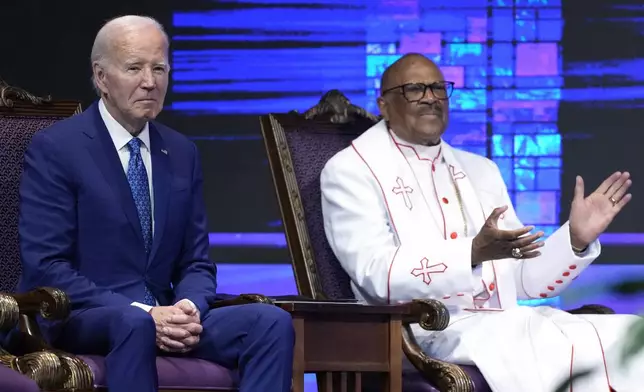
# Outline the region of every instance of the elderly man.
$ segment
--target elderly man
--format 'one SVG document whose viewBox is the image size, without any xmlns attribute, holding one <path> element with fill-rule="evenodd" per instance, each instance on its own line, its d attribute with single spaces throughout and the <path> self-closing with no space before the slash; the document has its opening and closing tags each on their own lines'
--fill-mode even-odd
<svg viewBox="0 0 644 392">
<path fill-rule="evenodd" d="M 441 300 L 450 310 L 451 322 L 446 331 L 428 332 L 416 327 L 415 334 L 426 352 L 433 357 L 455 363 L 477 365 L 494 391 L 552 392 L 558 384 L 579 371 L 596 370 L 591 376 L 574 382 L 575 390 L 607 392 L 609 383 L 618 391 L 633 391 L 631 381 L 641 382 L 640 376 L 630 380 L 627 368 L 621 370 L 616 359 L 618 338 L 638 318 L 629 315 L 577 316 L 549 307 L 530 308 L 517 306 L 517 299 L 544 298 L 559 295 L 600 253 L 598 237 L 632 197 L 627 192 L 631 184 L 628 173 L 613 173 L 589 196 L 584 196 L 584 181 L 578 176 L 569 221 L 545 241 L 539 241 L 543 234 L 521 224 L 514 211 L 505 185 L 496 164 L 486 158 L 453 148 L 441 139 L 448 125 L 448 103 L 454 83 L 445 80 L 438 67 L 422 55 L 412 54 L 401 57 L 383 75 L 378 104 L 384 119 L 366 132 L 328 162 L 321 175 L 322 203 L 326 234 L 332 249 L 351 278 L 355 295 L 369 303 L 393 303 L 419 298 L 431 298 Z"/>
<path fill-rule="evenodd" d="M 294 335 L 289 315 L 276 307 L 258 304 L 210 310 L 208 302 L 216 293 L 216 267 L 208 258 L 209 245 L 202 189 L 202 172 L 196 147 L 185 136 L 153 120 L 162 109 L 168 83 L 168 38 L 160 25 L 150 17 L 126 16 L 111 20 L 98 32 L 91 55 L 93 79 L 101 99 L 82 114 L 60 122 L 36 134 L 28 148 L 20 191 L 21 199 L 19 230 L 23 262 L 22 291 L 41 286 L 59 287 L 71 297 L 72 315 L 62 324 L 46 325 L 46 333 L 55 346 L 76 353 L 106 355 L 107 382 L 110 392 L 155 392 L 158 384 L 155 364 L 156 350 L 204 359 L 231 368 L 238 368 L 241 376 L 240 391 L 290 391 Z"/>
</svg>

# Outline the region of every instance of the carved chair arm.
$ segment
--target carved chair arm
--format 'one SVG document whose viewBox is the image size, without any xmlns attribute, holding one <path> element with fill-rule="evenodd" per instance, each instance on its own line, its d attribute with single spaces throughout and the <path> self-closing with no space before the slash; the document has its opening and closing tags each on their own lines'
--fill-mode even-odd
<svg viewBox="0 0 644 392">
<path fill-rule="evenodd" d="M 241 294 L 241 295 L 231 298 L 210 302 L 210 308 L 213 309 L 230 306 L 257 303 L 274 304 L 274 301 L 267 297 L 263 295 L 259 294 Z"/>
<path fill-rule="evenodd" d="M 87 365 L 74 356 L 63 351 L 55 349 L 48 344 L 43 338 L 36 322 L 36 315 L 47 319 L 62 320 L 69 316 L 70 310 L 70 304 L 68 296 L 62 291 L 56 288 L 42 287 L 26 293 L 14 294 L 5 294 L 15 302 L 18 309 L 18 316 L 19 330 L 11 336 L 8 349 L 12 354 L 5 351 L 0 360 L 3 365 L 13 368 L 36 382 L 42 390 L 90 390 L 93 383 L 93 374 Z"/>
<path fill-rule="evenodd" d="M 58 289 L 49 287 L 41 287 L 26 293 L 16 294 L 9 294 L 14 298 L 18 305 L 20 314 L 32 317 L 39 315 L 46 319 L 59 320 L 65 319 L 70 314 L 70 302 L 68 296 L 62 291 Z"/>
<path fill-rule="evenodd" d="M 409 303 L 411 311 L 409 315 L 404 318 L 402 331 L 403 337 L 403 351 L 408 359 L 421 374 L 429 381 L 436 385 L 440 391 L 459 392 L 474 392 L 474 383 L 466 372 L 460 366 L 431 358 L 421 348 L 412 332 L 411 324 L 417 324 L 426 331 L 442 331 L 449 325 L 450 316 L 447 308 L 441 301 L 429 299 L 417 299 Z"/>
<path fill-rule="evenodd" d="M 6 331 L 11 329 L 15 327 L 18 322 L 19 316 L 19 306 L 17 302 L 13 296 L 9 294 L 4 293 L 0 293 L 0 331 Z"/>
<path fill-rule="evenodd" d="M 404 317 L 403 323 L 408 324 L 413 324 L 418 323 L 424 330 L 437 331 L 444 330 L 449 324 L 450 316 L 447 308 L 441 301 L 430 299 L 416 299 L 409 303 L 410 307 L 410 314 Z"/>
</svg>

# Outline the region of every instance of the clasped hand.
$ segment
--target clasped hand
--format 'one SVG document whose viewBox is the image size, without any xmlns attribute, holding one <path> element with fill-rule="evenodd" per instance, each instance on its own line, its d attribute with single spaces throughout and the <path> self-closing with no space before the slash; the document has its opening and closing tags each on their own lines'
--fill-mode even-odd
<svg viewBox="0 0 644 392">
<path fill-rule="evenodd" d="M 154 320 L 156 327 L 156 344 L 162 350 L 167 352 L 184 353 L 189 351 L 195 347 L 199 341 L 199 337 L 203 329 L 200 323 L 200 319 L 199 312 L 191 304 L 181 301 L 173 306 L 162 306 L 154 307 L 150 312 Z"/>
</svg>

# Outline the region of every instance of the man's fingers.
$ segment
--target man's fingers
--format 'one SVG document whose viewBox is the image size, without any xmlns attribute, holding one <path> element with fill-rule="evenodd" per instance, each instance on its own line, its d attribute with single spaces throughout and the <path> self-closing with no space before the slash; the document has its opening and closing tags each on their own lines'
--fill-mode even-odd
<svg viewBox="0 0 644 392">
<path fill-rule="evenodd" d="M 537 243 L 532 243 L 528 245 L 519 248 L 524 255 L 535 251 L 544 246 L 544 242 L 535 242 Z M 535 252 L 538 253 L 540 252 Z"/>
<path fill-rule="evenodd" d="M 632 199 L 632 195 L 631 194 L 627 194 L 619 200 L 619 202 L 614 206 L 615 212 L 616 213 L 620 212 L 623 207 Z"/>
<path fill-rule="evenodd" d="M 186 324 L 191 323 L 198 322 L 195 317 L 194 315 L 180 314 L 176 314 L 171 316 L 168 320 L 169 323 L 176 324 Z"/>
<path fill-rule="evenodd" d="M 166 336 L 161 338 L 161 343 L 164 347 L 165 346 L 171 350 L 181 350 L 186 348 L 186 345 L 180 341 L 175 340 L 171 339 Z"/>
<path fill-rule="evenodd" d="M 522 228 L 514 230 L 496 230 L 496 238 L 504 240 L 512 241 L 528 233 L 534 229 L 534 226 L 527 226 Z"/>
<path fill-rule="evenodd" d="M 486 223 L 493 227 L 497 227 L 497 224 L 498 220 L 503 213 L 507 211 L 508 207 L 506 206 L 501 206 L 503 207 L 498 207 L 494 209 L 488 218 L 487 217 Z"/>
<path fill-rule="evenodd" d="M 583 200 L 585 195 L 584 196 L 585 191 L 583 178 L 580 176 L 576 176 L 576 181 L 574 191 L 573 200 Z"/>
<path fill-rule="evenodd" d="M 600 193 L 601 194 L 605 194 L 613 183 L 618 180 L 621 175 L 621 172 L 615 172 L 601 183 L 599 187 L 597 188 L 596 192 Z"/>
<path fill-rule="evenodd" d="M 197 323 L 188 323 L 190 324 L 186 324 L 181 327 L 192 335 L 200 335 L 203 330 L 203 326 Z"/>
<path fill-rule="evenodd" d="M 171 339 L 175 340 L 179 340 L 184 339 L 192 335 L 191 334 L 191 333 L 183 328 L 166 326 L 162 329 L 163 334 Z"/>
<path fill-rule="evenodd" d="M 611 194 L 610 191 L 607 194 L 607 196 L 612 197 L 615 201 L 619 202 L 624 196 L 632 185 L 632 181 L 628 178 L 622 185 L 621 187 Z"/>
<path fill-rule="evenodd" d="M 188 348 L 191 348 L 195 346 L 199 343 L 199 336 L 192 336 L 183 340 L 182 339 L 182 343 Z"/>
<path fill-rule="evenodd" d="M 524 236 L 515 240 L 511 242 L 511 247 L 514 248 L 520 248 L 520 249 L 529 245 L 533 243 L 539 239 L 545 234 L 541 231 L 534 234 Z"/>
<path fill-rule="evenodd" d="M 530 259 L 538 257 L 541 255 L 541 252 L 537 251 L 530 251 L 532 252 L 524 253 L 522 259 Z"/>
<path fill-rule="evenodd" d="M 616 197 L 615 197 L 615 193 L 619 191 L 625 184 L 629 179 L 630 175 L 628 172 L 624 172 L 611 184 L 605 194 L 610 197 L 614 197 L 615 199 L 616 200 L 620 200 Z"/>
</svg>

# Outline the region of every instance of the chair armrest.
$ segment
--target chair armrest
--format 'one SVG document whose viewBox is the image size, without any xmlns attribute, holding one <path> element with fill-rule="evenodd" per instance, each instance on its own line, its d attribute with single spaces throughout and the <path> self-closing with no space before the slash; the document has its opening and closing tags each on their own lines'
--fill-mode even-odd
<svg viewBox="0 0 644 392">
<path fill-rule="evenodd" d="M 19 306 L 15 299 L 12 295 L 4 293 L 0 293 L 0 331 L 6 331 L 11 329 L 15 327 L 18 322 L 19 316 Z"/>
<path fill-rule="evenodd" d="M 410 314 L 403 318 L 403 322 L 406 324 L 413 324 L 418 323 L 423 330 L 436 331 L 444 330 L 449 324 L 450 316 L 447 308 L 441 301 L 430 299 L 415 299 L 409 303 L 410 309 Z"/>
<path fill-rule="evenodd" d="M 39 314 L 45 319 L 62 320 L 66 318 L 70 313 L 70 302 L 68 296 L 62 291 L 58 289 L 49 287 L 41 287 L 25 293 L 17 294 L 9 294 L 14 298 L 18 305 L 20 314 L 34 317 Z"/>
<path fill-rule="evenodd" d="M 74 356 L 53 348 L 43 339 L 36 320 L 38 315 L 46 319 L 61 320 L 65 319 L 70 314 L 70 304 L 68 296 L 59 289 L 47 287 L 41 287 L 26 293 L 0 295 L 11 299 L 16 306 L 18 315 L 13 325 L 19 324 L 18 330 L 11 334 L 8 346 L 9 351 L 16 356 L 10 354 L 4 357 L 6 365 L 17 370 L 22 374 L 34 380 L 42 390 L 90 390 L 93 384 L 93 374 L 87 365 Z"/>
<path fill-rule="evenodd" d="M 275 304 L 270 298 L 260 294 L 241 294 L 241 295 L 234 297 L 218 300 L 210 302 L 210 308 L 213 309 L 230 306 L 249 304 L 254 303 Z"/>
<path fill-rule="evenodd" d="M 421 348 L 414 335 L 410 324 L 417 324 L 426 331 L 442 331 L 449 325 L 450 317 L 447 307 L 441 301 L 429 299 L 417 299 L 410 302 L 410 314 L 404 318 L 402 331 L 403 351 L 408 359 L 420 373 L 442 391 L 463 392 L 474 392 L 474 384 L 470 377 L 460 366 L 431 358 Z"/>
</svg>

